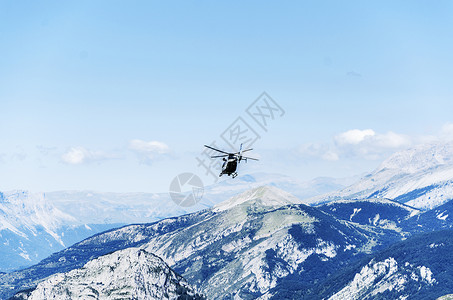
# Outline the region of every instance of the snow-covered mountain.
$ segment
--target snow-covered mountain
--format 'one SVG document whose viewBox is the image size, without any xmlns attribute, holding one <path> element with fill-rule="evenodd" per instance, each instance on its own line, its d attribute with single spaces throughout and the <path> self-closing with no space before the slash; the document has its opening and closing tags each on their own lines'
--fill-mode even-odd
<svg viewBox="0 0 453 300">
<path fill-rule="evenodd" d="M 33 234 L 37 234 L 37 230 L 33 230 L 38 226 L 42 226 L 42 230 L 52 237 L 58 243 L 63 244 L 61 238 L 56 231 L 63 223 L 75 223 L 76 221 L 73 217 L 59 210 L 44 200 L 44 195 L 40 194 L 33 194 L 23 191 L 15 191 L 7 193 L 0 193 L 0 226 L 0 230 L 8 230 L 20 236 L 27 237 L 26 231 L 32 231 Z"/>
<path fill-rule="evenodd" d="M 421 295 L 445 295 L 449 293 L 449 271 L 443 270 L 453 263 L 453 256 L 447 253 L 453 243 L 453 231 L 439 232 L 434 230 L 452 227 L 448 216 L 453 202 L 449 202 L 433 210 L 425 212 L 391 200 L 379 198 L 359 200 L 341 200 L 313 207 L 298 203 L 299 199 L 271 185 L 250 190 L 235 196 L 209 209 L 148 224 L 130 225 L 95 235 L 47 258 L 38 264 L 27 269 L 0 275 L 0 298 L 6 298 L 21 290 L 41 290 L 37 284 L 56 273 L 65 273 L 50 278 L 76 278 L 74 282 L 67 280 L 75 288 L 81 287 L 86 283 L 84 277 L 78 282 L 76 277 L 64 277 L 90 262 L 116 251 L 127 249 L 139 249 L 156 255 L 209 298 L 236 299 L 339 299 L 346 297 L 350 299 L 399 299 L 422 290 Z M 425 231 L 430 231 L 420 239 L 415 234 Z M 47 290 L 59 289 L 53 286 L 42 285 Z"/>
<path fill-rule="evenodd" d="M 64 273 L 58 273 L 39 283 L 36 288 L 15 295 L 14 299 L 43 300 L 50 299 L 63 300 L 76 298 L 81 299 L 168 299 L 203 299 L 181 276 L 176 273 L 158 257 L 142 249 L 132 247 L 124 250 L 120 250 L 108 255 L 102 256 L 88 262 L 81 268 Z"/>
<path fill-rule="evenodd" d="M 310 202 L 328 202 L 333 200 L 346 199 L 388 198 L 408 205 L 413 207 L 427 210 L 433 208 L 453 199 L 453 142 L 445 143 L 424 144 L 404 151 L 398 152 L 393 155 L 385 161 L 373 172 L 364 177 L 356 183 L 340 191 L 310 199 Z"/>
<path fill-rule="evenodd" d="M 356 176 L 343 178 L 320 177 L 307 181 L 302 181 L 292 177 L 280 174 L 262 173 L 253 173 L 240 176 L 234 179 L 228 178 L 205 188 L 205 197 L 208 203 L 215 204 L 222 202 L 227 198 L 231 197 L 245 191 L 263 186 L 273 186 L 292 194 L 302 201 L 306 199 L 327 193 L 339 190 L 357 181 L 360 177 Z"/>
<path fill-rule="evenodd" d="M 42 193 L 31 193 L 23 191 L 12 191 L 14 192 L 0 193 L 0 254 L 2 258 L 0 261 L 0 271 L 8 271 L 23 266 L 31 265 L 38 262 L 52 253 L 60 250 L 95 233 L 117 226 L 112 223 L 109 227 L 104 224 L 90 225 L 82 223 L 72 216 L 62 211 L 50 203 Z"/>
<path fill-rule="evenodd" d="M 147 223 L 170 217 L 198 211 L 222 201 L 228 197 L 265 183 L 274 186 L 287 187 L 291 191 L 308 196 L 324 193 L 343 186 L 347 179 L 338 180 L 329 178 L 320 178 L 308 183 L 299 181 L 283 175 L 259 173 L 225 180 L 217 184 L 206 187 L 203 201 L 195 206 L 187 208 L 181 208 L 172 201 L 168 193 L 105 193 L 89 191 L 63 191 L 44 193 L 33 193 L 25 191 L 16 191 L 0 193 L 0 254 L 7 259 L 0 261 L 0 271 L 8 271 L 35 264 L 52 253 L 60 250 L 96 233 L 126 224 Z"/>
<path fill-rule="evenodd" d="M 453 194 L 450 190 L 453 180 L 453 143 L 424 145 L 394 154 L 376 170 L 349 187 L 311 200 L 320 204 L 315 207 L 304 205 L 302 199 L 277 188 L 283 187 L 300 194 L 311 195 L 343 185 L 338 180 L 318 179 L 306 185 L 284 176 L 268 174 L 244 175 L 233 180 L 229 179 L 205 188 L 204 204 L 211 207 L 200 211 L 202 204 L 185 210 L 175 205 L 166 194 L 125 194 L 82 192 L 56 192 L 43 195 L 24 192 L 2 193 L 0 199 L 0 238 L 3 243 L 0 250 L 8 262 L 15 262 L 7 256 L 23 259 L 44 255 L 42 249 L 60 249 L 75 237 L 83 237 L 100 229 L 89 223 L 112 226 L 112 222 L 156 222 L 139 225 L 131 225 L 97 234 L 49 257 L 27 269 L 0 275 L 0 298 L 6 298 L 23 289 L 35 289 L 39 282 L 56 273 L 66 273 L 82 267 L 88 262 L 115 251 L 136 247 L 160 257 L 171 267 L 210 298 L 275 299 L 298 298 L 359 297 L 378 297 L 402 290 L 398 297 L 404 297 L 414 289 L 432 288 L 440 285 L 438 268 L 430 264 L 419 264 L 415 256 L 408 264 L 395 255 L 377 256 L 376 251 L 415 234 L 453 228 Z M 374 255 L 364 265 L 360 260 L 366 255 Z M 336 277 L 345 268 L 344 278 L 349 278 L 347 282 Z M 443 290 L 438 295 L 446 295 L 449 291 Z M 446 264 L 453 263 L 447 255 Z M 259 185 L 264 182 L 269 184 L 264 187 Z M 417 253 L 427 254 L 414 248 Z"/>
<path fill-rule="evenodd" d="M 213 207 L 213 211 L 217 212 L 224 211 L 231 209 L 237 206 L 244 205 L 248 205 L 250 201 L 256 203 L 254 204 L 266 207 L 278 207 L 298 203 L 301 201 L 298 198 L 287 192 L 272 186 L 265 186 L 246 191 L 218 204 Z"/>
<path fill-rule="evenodd" d="M 371 225 L 366 226 L 339 219 L 317 208 L 299 204 L 290 204 L 298 199 L 274 187 L 261 187 L 246 192 L 214 207 L 206 210 L 149 224 L 127 226 L 96 235 L 51 256 L 40 263 L 30 268 L 0 276 L 0 296 L 6 296 L 19 290 L 31 288 L 44 278 L 58 272 L 67 272 L 81 267 L 89 261 L 111 252 L 132 247 L 139 247 L 162 258 L 168 265 L 197 287 L 209 298 L 229 299 L 234 296 L 243 299 L 268 298 L 280 291 L 297 289 L 308 290 L 317 282 L 322 281 L 344 265 L 388 244 L 401 239 L 401 235 L 393 230 L 385 229 Z"/>
</svg>

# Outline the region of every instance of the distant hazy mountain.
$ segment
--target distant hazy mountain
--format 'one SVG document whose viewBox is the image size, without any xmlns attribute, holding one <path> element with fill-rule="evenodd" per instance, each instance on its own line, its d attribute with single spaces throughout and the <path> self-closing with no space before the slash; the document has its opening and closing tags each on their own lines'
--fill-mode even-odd
<svg viewBox="0 0 453 300">
<path fill-rule="evenodd" d="M 214 205 L 242 192 L 265 185 L 278 187 L 294 195 L 301 200 L 311 197 L 340 189 L 356 181 L 356 177 L 339 179 L 324 177 L 306 181 L 300 181 L 291 177 L 279 174 L 255 173 L 226 179 L 215 184 L 205 186 L 202 202 L 192 207 L 184 208 L 177 205 L 171 200 L 169 193 L 106 193 L 90 191 L 62 191 L 45 193 L 46 200 L 60 210 L 75 218 L 82 223 L 100 224 L 115 223 L 121 223 L 125 224 L 155 221 L 172 216 L 176 216 L 197 211 Z"/>
<path fill-rule="evenodd" d="M 1 297 L 5 297 L 19 290 L 33 288 L 40 281 L 50 275 L 79 268 L 89 261 L 111 252 L 132 247 L 139 247 L 162 258 L 166 263 L 190 282 L 198 287 L 208 298 L 230 299 L 230 297 L 239 297 L 243 299 L 268 298 L 278 293 L 291 293 L 295 290 L 305 290 L 308 294 L 316 283 L 323 281 L 338 270 L 365 255 L 401 239 L 401 234 L 393 229 L 387 229 L 371 224 L 366 226 L 346 220 L 339 219 L 317 208 L 299 204 L 290 204 L 298 198 L 274 187 L 261 187 L 247 191 L 210 209 L 179 217 L 171 218 L 150 224 L 128 226 L 96 235 L 49 257 L 34 267 L 0 276 Z"/>
<path fill-rule="evenodd" d="M 167 217 L 180 215 L 188 212 L 175 204 L 170 198 L 169 193 L 118 193 L 86 191 L 59 191 L 53 192 L 45 193 L 46 199 L 60 210 L 72 216 L 81 223 L 102 224 L 120 223 L 123 224 L 140 223 L 156 221 Z"/>
<path fill-rule="evenodd" d="M 36 288 L 17 294 L 13 299 L 43 300 L 52 299 L 59 299 L 64 300 L 77 298 L 78 299 L 177 299 L 202 299 L 188 283 L 171 269 L 159 258 L 143 249 L 133 248 L 128 248 L 98 258 L 90 261 L 81 268 L 65 273 L 59 273 L 49 277 L 44 281 L 38 284 Z"/>
<path fill-rule="evenodd" d="M 431 209 L 453 199 L 453 142 L 445 143 L 426 144 L 415 147 L 411 149 L 396 153 L 386 160 L 373 172 L 367 175 L 354 184 L 340 191 L 310 199 L 310 202 L 327 202 L 340 199 L 352 199 L 385 198 L 391 199 L 421 209 Z"/>
</svg>

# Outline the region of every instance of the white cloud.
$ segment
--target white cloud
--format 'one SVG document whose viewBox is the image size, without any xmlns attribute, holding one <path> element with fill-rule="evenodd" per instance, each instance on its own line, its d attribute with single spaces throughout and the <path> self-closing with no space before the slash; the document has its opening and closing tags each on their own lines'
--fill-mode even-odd
<svg viewBox="0 0 453 300">
<path fill-rule="evenodd" d="M 168 154 L 170 151 L 168 145 L 162 142 L 156 141 L 149 141 L 149 142 L 137 139 L 130 141 L 129 145 L 129 149 L 136 153 L 142 163 L 149 163 L 153 160 L 158 156 Z"/>
<path fill-rule="evenodd" d="M 386 133 L 377 133 L 371 129 L 361 130 L 357 129 L 353 129 L 340 134 L 334 137 L 337 152 L 343 157 L 360 157 L 374 160 L 383 158 L 395 151 L 406 148 L 413 145 L 414 141 L 408 136 L 390 131 Z"/>
<path fill-rule="evenodd" d="M 27 154 L 24 153 L 26 152 L 19 152 L 12 154 L 11 159 L 14 160 L 19 161 L 23 161 L 27 158 Z"/>
<path fill-rule="evenodd" d="M 341 145 L 348 144 L 350 144 L 355 145 L 360 143 L 366 139 L 367 137 L 371 137 L 376 135 L 376 133 L 371 129 L 361 130 L 357 129 L 353 129 L 342 133 L 338 135 L 334 138 L 337 143 Z"/>
<path fill-rule="evenodd" d="M 328 151 L 324 153 L 321 157 L 323 160 L 331 161 L 335 161 L 339 160 L 339 155 L 333 151 Z"/>
<path fill-rule="evenodd" d="M 330 161 L 337 161 L 343 158 L 360 158 L 370 160 L 382 159 L 396 151 L 409 147 L 415 143 L 417 140 L 408 136 L 390 131 L 386 133 L 378 133 L 371 129 L 353 129 L 341 133 L 333 137 L 333 143 L 308 143 L 299 147 L 298 152 L 303 156 L 309 158 L 315 158 Z"/>
<path fill-rule="evenodd" d="M 308 144 L 301 145 L 298 150 L 299 154 L 303 156 L 312 158 L 316 158 L 329 161 L 335 161 L 339 159 L 339 158 L 338 154 L 331 149 L 330 148 L 327 144 L 315 143 L 306 143 Z"/>
<path fill-rule="evenodd" d="M 320 167 L 327 164 L 332 168 L 348 168 L 359 169 L 363 166 L 370 166 L 384 160 L 396 152 L 423 144 L 453 142 L 453 122 L 447 122 L 434 134 L 412 135 L 407 135 L 392 131 L 382 133 L 371 129 L 353 129 L 345 131 L 333 136 L 330 140 L 310 142 L 300 145 L 295 152 L 297 159 L 301 159 L 306 163 L 310 162 L 316 164 Z"/>
<path fill-rule="evenodd" d="M 14 161 L 24 162 L 27 158 L 27 154 L 23 147 L 21 146 L 17 146 L 14 153 L 11 154 L 10 159 Z"/>
<path fill-rule="evenodd" d="M 61 157 L 62 161 L 68 164 L 72 164 L 74 165 L 104 160 L 109 159 L 118 158 L 114 155 L 108 154 L 101 151 L 92 151 L 80 146 L 78 147 L 72 147 L 65 153 Z"/>
</svg>

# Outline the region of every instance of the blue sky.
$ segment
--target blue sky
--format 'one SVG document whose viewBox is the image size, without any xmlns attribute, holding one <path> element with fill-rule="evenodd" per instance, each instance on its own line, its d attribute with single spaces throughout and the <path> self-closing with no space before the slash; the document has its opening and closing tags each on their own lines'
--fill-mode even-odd
<svg viewBox="0 0 453 300">
<path fill-rule="evenodd" d="M 220 134 L 239 116 L 246 116 L 245 109 L 265 90 L 285 111 L 284 117 L 275 119 L 254 146 L 261 162 L 246 165 L 241 172 L 272 172 L 285 174 L 305 180 L 320 176 L 342 177 L 370 171 L 392 152 L 423 142 L 450 138 L 452 131 L 453 26 L 451 1 L 284 1 L 276 2 L 244 1 L 72 1 L 0 1 L 0 190 L 23 189 L 42 191 L 69 189 L 91 189 L 103 191 L 166 191 L 172 178 L 182 172 L 204 173 L 194 160 L 203 149 L 202 145 L 219 139 Z"/>
</svg>

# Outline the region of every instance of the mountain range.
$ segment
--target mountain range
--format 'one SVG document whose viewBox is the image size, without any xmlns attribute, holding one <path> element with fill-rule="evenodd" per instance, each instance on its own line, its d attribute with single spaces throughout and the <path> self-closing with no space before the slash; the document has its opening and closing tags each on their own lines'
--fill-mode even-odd
<svg viewBox="0 0 453 300">
<path fill-rule="evenodd" d="M 449 190 L 452 149 L 450 144 L 431 144 L 396 153 L 373 172 L 363 177 L 350 186 L 328 194 L 304 200 L 276 187 L 272 182 L 265 186 L 254 186 L 209 208 L 148 223 L 128 225 L 98 233 L 49 256 L 33 266 L 0 275 L 0 298 L 33 299 L 44 299 L 61 295 L 90 295 L 99 299 L 108 298 L 115 291 L 128 298 L 141 297 L 155 300 L 158 294 L 162 299 L 216 299 L 425 299 L 448 298 L 453 286 L 453 271 L 449 267 L 453 262 L 452 200 Z M 63 220 L 69 220 L 70 216 L 48 207 L 51 212 Z M 52 223 L 43 230 L 51 236 Z M 218 190 L 224 189 L 230 183 L 226 182 Z M 142 254 L 147 260 L 138 259 Z M 167 284 L 159 284 L 163 279 Z"/>
<path fill-rule="evenodd" d="M 133 247 L 139 247 L 162 258 L 168 265 L 198 288 L 209 298 L 217 298 L 228 299 L 232 297 L 247 299 L 272 295 L 272 290 L 281 285 L 286 285 L 296 276 L 299 280 L 299 286 L 309 287 L 343 265 L 400 239 L 400 234 L 393 230 L 370 226 L 364 226 L 336 218 L 324 212 L 320 209 L 302 204 L 294 204 L 298 199 L 290 194 L 274 187 L 260 187 L 243 193 L 213 207 L 202 211 L 149 224 L 131 225 L 96 235 L 55 254 L 32 267 L 24 270 L 8 273 L 0 278 L 0 287 L 9 295 L 15 291 L 32 288 L 35 284 L 48 276 L 57 272 L 68 272 L 81 267 L 89 261 L 112 252 Z M 320 271 L 319 264 L 323 266 Z"/>
<path fill-rule="evenodd" d="M 26 191 L 13 191 L 0 193 L 0 254 L 7 259 L 0 261 L 0 271 L 6 272 L 35 264 L 55 252 L 61 250 L 94 234 L 123 225 L 134 223 L 146 223 L 201 210 L 220 202 L 231 196 L 252 188 L 267 184 L 284 188 L 299 196 L 309 197 L 343 187 L 350 179 L 319 178 L 308 182 L 301 182 L 287 176 L 272 174 L 257 173 L 245 175 L 234 179 L 227 179 L 214 186 L 207 186 L 202 202 L 195 206 L 186 208 L 179 207 L 171 200 L 168 193 L 105 193 L 89 191 L 63 191 L 43 193 L 33 193 Z"/>
<path fill-rule="evenodd" d="M 382 163 L 378 168 L 355 183 L 345 188 L 326 195 L 317 196 L 309 200 L 310 203 L 319 203 L 342 199 L 388 198 L 408 205 L 417 208 L 425 210 L 432 209 L 452 199 L 453 199 L 453 142 L 439 143 L 423 144 L 410 149 L 398 152 L 394 154 Z"/>
<path fill-rule="evenodd" d="M 359 300 L 364 294 L 379 295 L 383 294 L 371 288 L 377 285 L 362 286 L 359 291 L 351 290 L 356 276 L 370 277 L 367 272 L 372 272 L 371 283 L 380 280 L 390 272 L 399 279 L 394 267 L 401 265 L 400 271 L 410 278 L 419 278 L 428 294 L 432 293 L 431 287 L 436 287 L 434 279 L 439 276 L 435 269 L 414 259 L 406 264 L 397 260 L 404 254 L 390 256 L 393 252 L 389 246 L 403 249 L 410 239 L 400 242 L 415 234 L 407 224 L 418 218 L 429 218 L 428 212 L 423 212 L 391 200 L 379 201 L 375 199 L 354 201 L 340 201 L 313 207 L 302 204 L 293 204 L 298 198 L 274 187 L 260 187 L 246 192 L 206 210 L 149 224 L 130 225 L 98 234 L 53 255 L 31 268 L 5 274 L 0 277 L 1 297 L 5 298 L 21 290 L 32 291 L 39 290 L 39 282 L 46 278 L 47 285 L 54 283 L 60 285 L 61 276 L 75 280 L 74 274 L 80 274 L 79 269 L 96 269 L 88 272 L 100 273 L 104 264 L 87 264 L 91 261 L 104 259 L 111 253 L 115 253 L 130 249 L 139 249 L 158 256 L 171 268 L 195 286 L 192 290 L 199 290 L 208 298 L 271 299 L 315 298 L 323 293 L 326 298 L 339 299 L 345 295 L 355 294 Z M 340 289 L 338 280 L 329 281 L 345 268 L 349 273 Z M 449 245 L 449 240 L 440 242 L 425 238 L 429 245 Z M 390 286 L 396 279 L 382 280 L 382 286 Z M 51 279 L 57 273 L 63 273 L 57 281 Z M 435 232 L 426 236 L 445 236 Z M 389 257 L 381 260 L 382 253 L 387 253 Z M 436 215 L 431 215 L 432 221 L 439 220 Z M 56 290 L 60 288 L 52 286 L 45 290 Z M 420 243 L 414 242 L 411 247 L 416 247 Z M 410 286 L 402 290 L 411 291 Z M 103 283 L 101 288 L 110 283 Z M 443 287 L 439 291 L 446 292 Z"/>
</svg>

